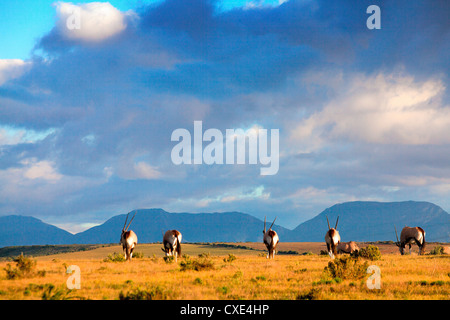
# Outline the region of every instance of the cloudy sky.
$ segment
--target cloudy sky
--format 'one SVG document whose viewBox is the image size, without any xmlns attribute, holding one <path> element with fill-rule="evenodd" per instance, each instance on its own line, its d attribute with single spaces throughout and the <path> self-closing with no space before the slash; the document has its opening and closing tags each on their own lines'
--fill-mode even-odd
<svg viewBox="0 0 450 320">
<path fill-rule="evenodd" d="M 242 211 L 260 218 L 277 216 L 280 225 L 291 229 L 335 203 L 358 200 L 393 201 L 416 200 L 433 202 L 450 212 L 450 105 L 449 101 L 450 3 L 446 1 L 323 1 L 319 0 L 259 1 L 165 0 L 158 1 L 62 2 L 26 0 L 0 2 L 0 215 L 31 215 L 76 233 L 118 214 L 138 208 L 160 208 L 175 212 Z M 277 175 L 260 175 L 261 165 L 174 165 L 171 159 L 171 134 L 177 127 L 192 131 L 195 120 L 203 121 L 203 129 L 254 128 L 279 129 L 280 166 Z M 381 29 L 368 30 L 366 8 L 373 3 L 381 8 Z"/>
</svg>

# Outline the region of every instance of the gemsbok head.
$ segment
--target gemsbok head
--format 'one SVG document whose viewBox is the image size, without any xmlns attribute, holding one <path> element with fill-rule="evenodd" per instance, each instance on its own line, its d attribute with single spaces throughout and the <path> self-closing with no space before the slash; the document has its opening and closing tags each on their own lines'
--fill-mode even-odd
<svg viewBox="0 0 450 320">
<path fill-rule="evenodd" d="M 334 258 L 337 253 L 337 246 L 339 245 L 340 241 L 340 237 L 339 233 L 336 229 L 338 224 L 339 216 L 337 218 L 336 223 L 334 228 L 331 228 L 330 225 L 329 221 L 327 216 L 326 215 L 328 226 L 328 231 L 327 231 L 325 236 L 325 240 L 327 247 L 327 251 L 330 257 L 330 258 L 334 259 Z"/>
<path fill-rule="evenodd" d="M 337 252 L 338 254 L 342 253 L 346 253 L 350 254 L 356 252 L 358 252 L 360 249 L 358 245 L 353 241 L 349 241 L 351 242 L 340 242 L 337 246 Z"/>
<path fill-rule="evenodd" d="M 401 255 L 403 255 L 405 247 L 408 243 L 409 247 L 409 252 L 411 255 L 411 244 L 416 243 L 419 248 L 419 255 L 424 254 L 425 250 L 425 231 L 420 227 L 411 227 L 405 226 L 401 232 L 400 239 L 399 241 L 397 231 L 394 225 L 397 240 L 396 244 L 399 248 Z"/>
<path fill-rule="evenodd" d="M 168 230 L 163 236 L 163 248 L 161 248 L 163 252 L 165 252 L 166 257 L 167 256 L 174 256 L 176 262 L 178 256 L 181 256 L 181 243 L 182 237 L 181 233 L 177 230 Z"/>
<path fill-rule="evenodd" d="M 270 259 L 274 259 L 274 258 L 276 251 L 276 247 L 279 241 L 279 238 L 277 234 L 272 228 L 276 219 L 276 217 L 274 220 L 272 224 L 268 230 L 266 232 L 266 218 L 265 216 L 264 224 L 263 237 L 263 241 L 266 246 L 268 250 L 268 253 L 267 258 Z"/>
<path fill-rule="evenodd" d="M 137 244 L 137 236 L 132 230 L 128 230 L 129 227 L 132 221 L 136 215 L 137 211 L 136 210 L 132 218 L 128 224 L 127 226 L 127 222 L 129 213 L 127 215 L 122 231 L 121 235 L 120 242 L 122 245 L 124 253 L 125 258 L 127 261 L 131 261 L 132 255 L 134 249 Z"/>
</svg>

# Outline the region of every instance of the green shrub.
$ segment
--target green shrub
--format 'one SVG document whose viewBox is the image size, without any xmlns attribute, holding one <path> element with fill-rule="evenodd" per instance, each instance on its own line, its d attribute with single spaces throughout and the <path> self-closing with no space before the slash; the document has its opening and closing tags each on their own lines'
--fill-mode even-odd
<svg viewBox="0 0 450 320">
<path fill-rule="evenodd" d="M 104 262 L 121 262 L 125 261 L 125 258 L 123 254 L 119 254 L 115 252 L 113 254 L 109 254 L 104 260 Z"/>
<path fill-rule="evenodd" d="M 163 259 L 165 263 L 169 264 L 174 262 L 175 260 L 174 256 L 164 256 Z"/>
<path fill-rule="evenodd" d="M 167 299 L 167 295 L 165 291 L 159 286 L 157 286 L 150 289 L 146 289 L 136 288 L 124 294 L 122 290 L 119 294 L 119 300 L 163 300 Z"/>
<path fill-rule="evenodd" d="M 324 268 L 324 273 L 332 278 L 349 279 L 355 280 L 356 279 L 363 279 L 367 275 L 366 272 L 368 265 L 367 261 L 362 263 L 357 259 L 353 257 L 347 256 L 341 256 L 343 257 L 336 258 L 328 263 L 328 266 Z"/>
<path fill-rule="evenodd" d="M 296 298 L 296 300 L 317 300 L 319 299 L 320 291 L 316 288 L 312 288 L 312 289 L 304 293 L 299 293 Z"/>
<path fill-rule="evenodd" d="M 132 257 L 134 259 L 139 259 L 144 258 L 144 256 L 143 252 L 133 252 Z"/>
<path fill-rule="evenodd" d="M 36 267 L 36 261 L 31 258 L 32 257 L 27 257 L 22 254 L 17 257 L 12 259 L 16 263 L 16 267 L 14 269 L 9 262 L 4 270 L 6 271 L 6 277 L 11 280 L 20 278 L 29 277 L 36 275 L 35 269 Z M 45 276 L 45 271 L 37 274 L 39 276 Z"/>
<path fill-rule="evenodd" d="M 56 288 L 55 285 L 51 284 L 45 284 L 43 287 L 44 290 L 41 296 L 42 301 L 43 300 L 66 300 L 77 299 L 84 300 L 84 298 L 76 296 L 71 296 L 71 294 L 75 291 L 63 287 Z"/>
<path fill-rule="evenodd" d="M 224 262 L 230 263 L 234 261 L 235 259 L 236 261 L 236 256 L 232 254 L 229 254 L 228 257 L 223 259 Z"/>
<path fill-rule="evenodd" d="M 359 257 L 367 259 L 373 261 L 380 260 L 381 258 L 381 253 L 378 247 L 371 245 L 366 246 L 368 247 L 362 248 L 358 251 L 351 254 L 352 257 L 357 258 Z"/>
<path fill-rule="evenodd" d="M 445 254 L 444 249 L 444 247 L 439 245 L 440 246 L 435 246 L 434 249 L 431 250 L 429 254 L 432 255 L 441 255 Z"/>
<path fill-rule="evenodd" d="M 289 250 L 283 251 L 284 250 L 280 251 L 277 251 L 277 254 L 282 255 L 298 255 L 301 254 L 297 251 L 293 250 Z"/>
<path fill-rule="evenodd" d="M 182 271 L 193 270 L 197 271 L 208 270 L 213 270 L 214 268 L 214 264 L 209 258 L 209 253 L 207 257 L 203 256 L 193 260 L 188 256 L 182 256 L 184 257 L 184 261 L 180 262 L 180 270 Z"/>
</svg>

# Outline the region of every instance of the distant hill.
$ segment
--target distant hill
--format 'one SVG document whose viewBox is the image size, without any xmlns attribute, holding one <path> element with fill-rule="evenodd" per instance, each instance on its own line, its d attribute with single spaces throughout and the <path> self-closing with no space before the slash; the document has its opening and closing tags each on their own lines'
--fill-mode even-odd
<svg viewBox="0 0 450 320">
<path fill-rule="evenodd" d="M 262 241 L 262 232 L 264 222 L 248 214 L 237 212 L 211 213 L 170 213 L 160 209 L 139 209 L 131 212 L 129 220 L 137 210 L 137 213 L 130 227 L 138 236 L 138 242 L 144 243 L 162 241 L 162 232 L 171 229 L 178 229 L 182 234 L 182 241 L 191 242 L 233 242 Z M 120 239 L 120 234 L 126 218 L 125 213 L 111 218 L 101 225 L 89 229 L 74 236 L 75 243 L 85 244 L 90 243 L 118 243 Z M 277 225 L 273 227 L 283 237 L 292 231 Z"/>
<path fill-rule="evenodd" d="M 420 226 L 425 229 L 426 235 L 426 241 L 433 241 L 450 242 L 450 215 L 438 206 L 428 202 L 421 202 L 411 201 L 383 203 L 385 202 L 375 202 L 355 201 L 335 205 L 325 210 L 315 217 L 301 224 L 295 228 L 285 241 L 296 241 L 300 242 L 307 241 L 324 241 L 324 237 L 328 227 L 327 226 L 326 215 L 329 218 L 331 227 L 334 227 L 338 215 L 339 216 L 338 229 L 342 241 L 364 241 L 395 240 L 394 224 L 400 237 L 400 230 L 405 226 Z"/>
<path fill-rule="evenodd" d="M 55 226 L 45 223 L 38 219 L 30 216 L 9 215 L 0 217 L 0 246 L 40 245 L 55 244 L 69 244 L 73 243 L 73 234 L 66 231 Z"/>
</svg>

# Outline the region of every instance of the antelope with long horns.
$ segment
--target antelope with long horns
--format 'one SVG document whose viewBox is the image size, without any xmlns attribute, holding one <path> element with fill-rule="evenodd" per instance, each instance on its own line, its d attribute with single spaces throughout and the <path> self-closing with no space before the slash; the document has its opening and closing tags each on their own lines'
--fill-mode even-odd
<svg viewBox="0 0 450 320">
<path fill-rule="evenodd" d="M 174 256 L 176 262 L 178 256 L 181 256 L 181 243 L 182 237 L 181 233 L 177 230 L 168 230 L 163 236 L 163 248 L 160 250 L 164 251 L 166 256 Z"/>
<path fill-rule="evenodd" d="M 265 216 L 264 224 L 264 228 L 263 232 L 264 236 L 263 237 L 263 241 L 266 246 L 268 250 L 268 253 L 267 258 L 270 259 L 274 259 L 274 256 L 276 252 L 276 247 L 279 241 L 279 238 L 276 232 L 277 231 L 272 230 L 272 226 L 273 226 L 276 219 L 276 217 L 274 220 L 272 224 L 266 233 L 266 218 Z"/>
<path fill-rule="evenodd" d="M 340 242 L 337 246 L 337 253 L 348 253 L 350 254 L 354 252 L 358 252 L 360 249 L 358 245 L 353 241 L 349 241 L 351 242 Z"/>
<path fill-rule="evenodd" d="M 409 245 L 409 252 L 411 255 L 411 244 L 416 243 L 419 248 L 419 255 L 424 254 L 425 250 L 425 231 L 420 227 L 411 227 L 405 226 L 401 232 L 400 239 L 399 241 L 397 231 L 394 225 L 397 241 L 396 243 L 402 256 L 404 253 L 405 245 Z"/>
<path fill-rule="evenodd" d="M 136 210 L 134 214 L 127 226 L 128 217 L 129 213 L 127 215 L 122 231 L 121 235 L 120 242 L 122 245 L 124 253 L 125 258 L 127 261 L 131 261 L 133 251 L 138 241 L 137 236 L 132 230 L 128 230 L 129 226 L 130 228 L 131 223 L 136 215 L 137 211 Z"/>
<path fill-rule="evenodd" d="M 327 246 L 327 250 L 330 257 L 330 258 L 334 259 L 334 258 L 337 253 L 337 246 L 339 245 L 340 241 L 340 237 L 339 233 L 336 229 L 338 224 L 339 216 L 337 218 L 336 223 L 334 228 L 331 228 L 330 225 L 329 221 L 327 216 L 326 215 L 328 226 L 328 230 L 325 236 L 325 241 Z"/>
</svg>

